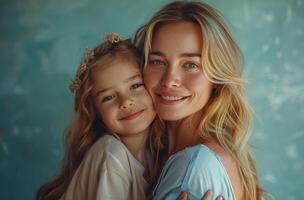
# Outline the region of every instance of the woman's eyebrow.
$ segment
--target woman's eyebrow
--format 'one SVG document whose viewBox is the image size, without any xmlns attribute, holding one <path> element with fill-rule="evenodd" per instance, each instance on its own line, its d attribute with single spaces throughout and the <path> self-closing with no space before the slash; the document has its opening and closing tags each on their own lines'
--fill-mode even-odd
<svg viewBox="0 0 304 200">
<path fill-rule="evenodd" d="M 164 57 L 165 56 L 164 53 L 163 53 L 159 51 L 152 51 L 148 54 L 151 55 L 155 55 Z"/>
<path fill-rule="evenodd" d="M 179 57 L 201 57 L 201 53 L 183 53 L 179 55 L 181 56 Z M 148 54 L 151 55 L 153 55 L 165 57 L 165 54 L 159 51 L 152 51 Z"/>
<path fill-rule="evenodd" d="M 201 55 L 200 53 L 183 53 L 179 55 L 182 57 L 199 57 L 200 59 Z"/>
</svg>

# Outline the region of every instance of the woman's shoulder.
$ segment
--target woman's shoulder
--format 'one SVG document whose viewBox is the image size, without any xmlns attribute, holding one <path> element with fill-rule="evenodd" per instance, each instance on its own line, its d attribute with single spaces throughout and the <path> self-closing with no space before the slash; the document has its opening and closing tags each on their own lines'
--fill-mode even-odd
<svg viewBox="0 0 304 200">
<path fill-rule="evenodd" d="M 162 172 L 162 176 L 171 178 L 175 176 L 179 176 L 178 182 L 185 182 L 183 181 L 191 182 L 192 179 L 196 179 L 196 177 L 200 177 L 201 180 L 217 178 L 223 176 L 223 167 L 219 161 L 219 159 L 216 154 L 206 146 L 200 144 L 195 146 L 189 147 L 172 155 L 166 162 Z"/>
<path fill-rule="evenodd" d="M 194 146 L 186 148 L 183 150 L 178 152 L 170 157 L 166 163 L 161 174 L 159 181 L 153 195 L 160 196 L 164 196 L 169 193 L 172 188 L 177 191 L 187 191 L 191 197 L 192 194 L 197 197 L 202 197 L 205 192 L 212 187 L 214 193 L 219 195 L 220 194 L 228 199 L 232 199 L 231 191 L 229 182 L 226 175 L 225 170 L 219 159 L 218 155 L 206 146 L 201 144 L 199 144 Z M 170 188 L 167 188 L 167 185 L 170 185 Z"/>
<path fill-rule="evenodd" d="M 192 161 L 207 163 L 212 163 L 216 162 L 217 164 L 218 156 L 218 155 L 207 146 L 202 144 L 199 144 L 194 146 L 186 148 L 185 150 L 188 156 L 190 156 L 192 159 Z"/>
<path fill-rule="evenodd" d="M 167 163 L 174 163 L 174 165 L 180 165 L 185 166 L 185 164 L 189 164 L 193 163 L 196 164 L 200 164 L 200 163 L 204 164 L 204 165 L 200 167 L 205 167 L 209 166 L 211 167 L 218 164 L 218 156 L 211 150 L 206 146 L 201 144 L 199 144 L 194 146 L 185 148 L 185 149 L 174 154 L 168 159 Z"/>
<path fill-rule="evenodd" d="M 225 174 L 225 170 L 223 165 L 221 161 L 221 157 L 207 146 L 202 144 L 201 144 L 191 147 L 185 149 L 187 155 L 190 159 L 189 164 L 189 173 L 192 174 L 196 174 L 202 178 L 207 179 L 216 179 L 224 176 Z"/>
</svg>

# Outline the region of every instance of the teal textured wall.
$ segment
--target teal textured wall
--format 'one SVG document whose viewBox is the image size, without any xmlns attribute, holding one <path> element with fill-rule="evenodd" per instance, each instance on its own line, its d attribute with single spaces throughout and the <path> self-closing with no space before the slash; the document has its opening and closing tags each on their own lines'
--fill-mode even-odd
<svg viewBox="0 0 304 200">
<path fill-rule="evenodd" d="M 147 1 L 137 0 L 121 1 L 99 0 L 63 0 L 41 1 L 34 0 L 12 1 L 5 0 L 0 2 L 0 48 L 1 52 L 0 57 L 0 199 L 33 199 L 38 186 L 57 173 L 63 154 L 63 136 L 72 113 L 72 95 L 67 88 L 73 77 L 85 47 L 94 47 L 106 32 L 117 32 L 130 37 L 139 26 L 146 22 L 159 7 L 169 1 L 159 0 Z M 255 151 L 262 185 L 278 199 L 290 200 L 304 199 L 304 155 L 304 45 L 304 0 L 258 0 L 254 1 L 244 0 L 208 0 L 208 2 L 220 11 L 229 25 L 245 56 L 245 76 L 249 79 L 248 94 L 256 112 L 251 142 Z"/>
</svg>

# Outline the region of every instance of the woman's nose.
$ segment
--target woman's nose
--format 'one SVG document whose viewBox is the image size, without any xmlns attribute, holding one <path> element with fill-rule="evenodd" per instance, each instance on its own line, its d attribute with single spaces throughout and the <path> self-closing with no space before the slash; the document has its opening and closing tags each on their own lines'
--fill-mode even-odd
<svg viewBox="0 0 304 200">
<path fill-rule="evenodd" d="M 181 78 L 177 70 L 177 69 L 168 68 L 163 75 L 162 80 L 162 86 L 165 87 L 170 88 L 175 87 L 179 87 L 181 84 Z"/>
</svg>

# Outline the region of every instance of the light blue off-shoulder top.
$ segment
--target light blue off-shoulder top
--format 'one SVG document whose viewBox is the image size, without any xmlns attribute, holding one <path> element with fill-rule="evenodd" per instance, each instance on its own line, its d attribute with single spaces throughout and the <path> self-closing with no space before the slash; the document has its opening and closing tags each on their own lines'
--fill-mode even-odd
<svg viewBox="0 0 304 200">
<path fill-rule="evenodd" d="M 156 186 L 153 192 L 153 200 L 176 200 L 182 191 L 188 192 L 188 200 L 200 200 L 207 191 L 211 189 L 213 194 L 212 199 L 213 200 L 220 194 L 225 200 L 235 200 L 231 184 L 228 176 L 223 165 L 220 160 L 220 157 L 217 155 L 205 145 L 200 144 L 195 146 L 187 148 L 171 156 L 166 163 L 161 173 Z"/>
</svg>

